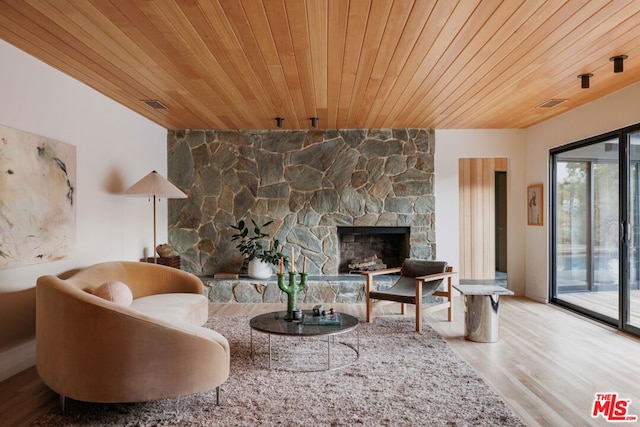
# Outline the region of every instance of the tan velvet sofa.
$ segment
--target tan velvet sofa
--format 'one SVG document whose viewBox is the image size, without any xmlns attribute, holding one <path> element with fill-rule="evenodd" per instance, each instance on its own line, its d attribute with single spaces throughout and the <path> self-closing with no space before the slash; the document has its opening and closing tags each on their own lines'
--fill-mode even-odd
<svg viewBox="0 0 640 427">
<path fill-rule="evenodd" d="M 229 377 L 230 355 L 228 342 L 221 334 L 201 326 L 206 322 L 208 314 L 208 300 L 203 294 L 203 284 L 196 276 L 174 268 L 142 262 L 106 262 L 82 269 L 65 280 L 49 275 L 37 279 L 36 296 L 36 362 L 37 370 L 43 382 L 60 395 L 63 408 L 65 397 L 87 402 L 130 402 L 156 400 L 216 389 L 219 397 L 219 387 Z M 92 294 L 103 284 L 111 281 L 121 281 L 130 288 L 133 301 L 130 306 L 124 306 Z"/>
</svg>

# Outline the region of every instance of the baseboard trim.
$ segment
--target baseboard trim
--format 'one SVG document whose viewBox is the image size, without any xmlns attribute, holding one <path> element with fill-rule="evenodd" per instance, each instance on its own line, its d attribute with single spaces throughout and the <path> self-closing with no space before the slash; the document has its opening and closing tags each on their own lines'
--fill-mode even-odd
<svg viewBox="0 0 640 427">
<path fill-rule="evenodd" d="M 534 301 L 544 304 L 548 304 L 549 302 L 550 301 L 546 298 L 538 297 L 539 296 L 526 295 L 526 297 Z"/>
<path fill-rule="evenodd" d="M 0 381 L 3 381 L 22 371 L 27 369 L 35 365 L 35 339 L 1 353 L 0 354 Z"/>
</svg>

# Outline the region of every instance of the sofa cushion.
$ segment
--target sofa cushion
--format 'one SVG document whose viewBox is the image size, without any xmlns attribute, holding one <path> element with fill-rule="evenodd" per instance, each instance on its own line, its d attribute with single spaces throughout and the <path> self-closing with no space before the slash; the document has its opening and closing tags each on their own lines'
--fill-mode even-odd
<svg viewBox="0 0 640 427">
<path fill-rule="evenodd" d="M 111 281 L 103 284 L 95 290 L 94 295 L 122 306 L 130 306 L 133 300 L 131 289 L 124 283 L 120 281 Z"/>
<path fill-rule="evenodd" d="M 131 305 L 132 309 L 139 311 L 151 317 L 167 321 L 185 321 L 200 326 L 207 322 L 208 314 L 208 300 L 204 295 L 188 293 L 169 293 L 152 295 L 135 299 Z"/>
</svg>

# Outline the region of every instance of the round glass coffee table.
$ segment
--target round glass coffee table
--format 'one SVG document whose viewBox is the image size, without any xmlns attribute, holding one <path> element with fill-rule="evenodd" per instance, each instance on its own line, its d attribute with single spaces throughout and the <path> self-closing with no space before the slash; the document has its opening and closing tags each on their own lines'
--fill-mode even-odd
<svg viewBox="0 0 640 427">
<path fill-rule="evenodd" d="M 304 311 L 304 321 L 289 321 L 285 320 L 286 311 L 278 311 L 259 315 L 250 319 L 251 337 L 251 357 L 254 357 L 253 331 L 268 334 L 268 368 L 272 369 L 272 336 L 280 336 L 304 338 L 313 337 L 327 337 L 327 359 L 326 368 L 318 369 L 298 369 L 295 371 L 310 372 L 339 369 L 352 364 L 359 359 L 359 342 L 358 319 L 350 314 L 338 313 L 339 322 L 323 324 L 321 320 L 313 317 L 311 311 Z M 332 363 L 332 345 L 336 345 L 335 336 L 346 333 L 356 331 L 356 345 L 345 342 L 336 343 L 352 350 L 354 356 L 347 360 L 337 364 Z M 284 368 L 278 368 L 284 370 L 292 370 Z"/>
</svg>

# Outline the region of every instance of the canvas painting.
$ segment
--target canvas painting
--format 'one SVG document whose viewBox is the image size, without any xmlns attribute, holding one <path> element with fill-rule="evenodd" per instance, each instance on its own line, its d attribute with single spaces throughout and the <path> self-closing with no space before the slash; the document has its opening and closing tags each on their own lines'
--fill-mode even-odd
<svg viewBox="0 0 640 427">
<path fill-rule="evenodd" d="M 6 268 L 53 261 L 62 259 L 71 255 L 75 251 L 76 229 L 76 146 L 7 127 L 0 126 L 0 268 Z"/>
</svg>

